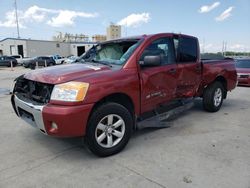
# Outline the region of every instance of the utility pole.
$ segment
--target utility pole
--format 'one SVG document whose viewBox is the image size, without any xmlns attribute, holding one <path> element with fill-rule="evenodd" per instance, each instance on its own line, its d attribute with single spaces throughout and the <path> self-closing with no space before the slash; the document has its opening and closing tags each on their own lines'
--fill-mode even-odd
<svg viewBox="0 0 250 188">
<path fill-rule="evenodd" d="M 19 27 L 18 17 L 17 10 L 17 4 L 16 0 L 14 0 L 15 14 L 16 21 L 17 33 L 18 38 L 20 38 Z"/>
<path fill-rule="evenodd" d="M 223 39 L 222 48 L 222 56 L 224 56 L 225 44 L 224 40 Z"/>
<path fill-rule="evenodd" d="M 225 53 L 224 51 L 224 56 L 228 55 L 226 54 L 227 50 L 227 42 L 226 40 L 224 49 Z"/>
<path fill-rule="evenodd" d="M 202 53 L 205 53 L 205 38 L 203 38 L 203 42 Z"/>
</svg>

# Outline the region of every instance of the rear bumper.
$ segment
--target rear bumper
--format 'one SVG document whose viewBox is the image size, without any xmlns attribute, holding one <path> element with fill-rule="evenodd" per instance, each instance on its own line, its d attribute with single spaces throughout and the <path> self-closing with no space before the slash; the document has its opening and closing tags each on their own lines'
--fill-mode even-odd
<svg viewBox="0 0 250 188">
<path fill-rule="evenodd" d="M 248 78 L 238 78 L 238 85 L 243 86 L 250 86 L 250 77 Z"/>
<path fill-rule="evenodd" d="M 17 96 L 13 95 L 12 98 L 12 105 L 18 116 L 29 124 L 38 129 L 45 134 L 57 137 L 71 137 L 84 136 L 85 134 L 88 118 L 90 114 L 92 108 L 94 104 L 90 104 L 73 106 L 66 106 L 52 105 L 48 104 L 43 106 L 35 105 L 31 103 L 26 102 L 18 98 Z"/>
</svg>

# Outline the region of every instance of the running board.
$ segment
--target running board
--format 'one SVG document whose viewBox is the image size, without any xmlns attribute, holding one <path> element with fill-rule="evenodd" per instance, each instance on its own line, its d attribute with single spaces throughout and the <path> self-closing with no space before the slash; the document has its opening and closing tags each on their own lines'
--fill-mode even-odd
<svg viewBox="0 0 250 188">
<path fill-rule="evenodd" d="M 166 122 L 176 117 L 180 114 L 190 109 L 194 106 L 194 99 L 186 101 L 181 101 L 181 104 L 178 106 L 172 109 L 165 112 L 159 113 L 158 113 L 156 109 L 155 114 L 155 116 L 146 119 L 140 120 L 140 118 L 137 122 L 136 129 L 139 130 L 145 128 L 166 128 L 171 126 Z"/>
</svg>

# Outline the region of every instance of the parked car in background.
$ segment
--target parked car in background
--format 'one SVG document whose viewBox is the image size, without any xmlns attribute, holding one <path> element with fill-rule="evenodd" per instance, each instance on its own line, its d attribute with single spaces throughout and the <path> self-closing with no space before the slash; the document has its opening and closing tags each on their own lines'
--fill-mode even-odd
<svg viewBox="0 0 250 188">
<path fill-rule="evenodd" d="M 34 69 L 37 63 L 38 63 L 38 66 L 51 66 L 56 65 L 55 60 L 53 58 L 46 56 L 39 56 L 34 58 L 33 58 L 23 61 L 23 65 L 25 68 L 29 68 Z"/>
<path fill-rule="evenodd" d="M 23 57 L 20 55 L 11 55 L 13 56 L 9 56 L 15 58 L 16 59 L 18 64 L 21 65 L 22 65 L 22 61 Z"/>
<path fill-rule="evenodd" d="M 63 64 L 65 60 L 65 58 L 59 55 L 51 55 L 53 56 L 49 56 L 54 59 L 55 63 L 58 65 L 59 64 Z"/>
<path fill-rule="evenodd" d="M 0 66 L 4 66 L 11 67 L 11 61 L 13 65 L 14 68 L 17 64 L 17 60 L 15 58 L 7 56 L 0 56 Z"/>
<path fill-rule="evenodd" d="M 250 86 L 250 58 L 246 59 L 237 59 L 236 62 L 236 68 L 238 76 L 238 85 L 246 86 Z"/>
<path fill-rule="evenodd" d="M 72 56 L 74 55 L 70 56 L 69 55 L 66 59 L 65 57 L 64 63 L 66 64 L 70 64 L 75 62 L 78 57 L 76 56 Z"/>
</svg>

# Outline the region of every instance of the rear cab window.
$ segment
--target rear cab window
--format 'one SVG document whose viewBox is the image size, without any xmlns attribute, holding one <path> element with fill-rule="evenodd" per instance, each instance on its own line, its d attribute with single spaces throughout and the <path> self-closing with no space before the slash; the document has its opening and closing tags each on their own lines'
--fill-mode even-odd
<svg viewBox="0 0 250 188">
<path fill-rule="evenodd" d="M 198 41 L 196 38 L 185 36 L 181 36 L 179 37 L 175 37 L 174 40 L 174 44 L 176 53 L 177 61 L 180 63 L 196 63 L 199 57 L 198 54 Z"/>
</svg>

